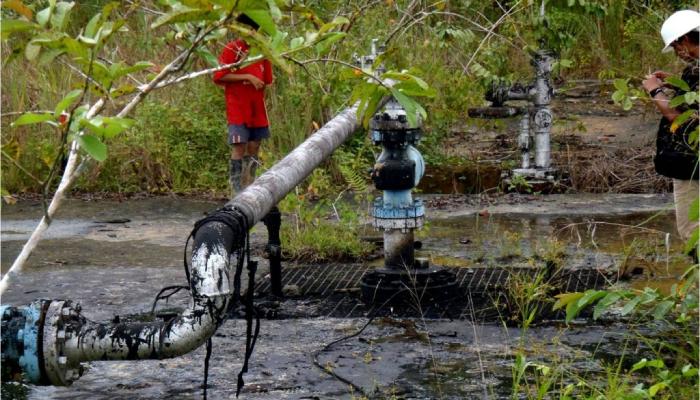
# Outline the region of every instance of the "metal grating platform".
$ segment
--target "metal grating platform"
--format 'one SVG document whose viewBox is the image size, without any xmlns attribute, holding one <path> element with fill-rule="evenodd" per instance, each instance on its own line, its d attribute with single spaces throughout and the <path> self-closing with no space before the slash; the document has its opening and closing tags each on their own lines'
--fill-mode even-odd
<svg viewBox="0 0 700 400">
<path fill-rule="evenodd" d="M 397 315 L 406 317 L 442 318 L 487 320 L 512 312 L 509 297 L 508 281 L 513 274 L 524 275 L 534 277 L 538 270 L 533 268 L 450 268 L 456 274 L 459 285 L 459 295 L 445 304 L 410 306 L 400 310 L 393 308 L 385 310 L 379 310 L 374 307 L 365 305 L 360 299 L 360 280 L 364 273 L 374 268 L 365 265 L 355 264 L 333 264 L 283 268 L 282 281 L 288 292 L 288 298 L 296 300 L 294 307 L 281 307 L 277 304 L 261 303 L 269 317 L 284 318 L 325 316 L 334 317 L 360 317 L 375 313 Z M 604 288 L 617 281 L 617 277 L 612 274 L 604 274 L 594 268 L 568 271 L 561 271 L 546 278 L 552 294 Z M 257 282 L 256 291 L 259 298 L 269 294 L 271 281 L 267 278 Z M 557 317 L 554 315 L 542 315 L 542 317 Z M 548 310 L 552 307 L 541 307 Z"/>
</svg>

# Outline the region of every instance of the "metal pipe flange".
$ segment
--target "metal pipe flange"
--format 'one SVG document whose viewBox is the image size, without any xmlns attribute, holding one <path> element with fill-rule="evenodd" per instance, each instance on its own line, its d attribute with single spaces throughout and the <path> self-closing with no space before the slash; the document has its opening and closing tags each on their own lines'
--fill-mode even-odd
<svg viewBox="0 0 700 400">
<path fill-rule="evenodd" d="M 79 315 L 77 311 L 71 307 L 71 301 L 53 301 L 49 306 L 45 315 L 43 332 L 42 349 L 45 377 L 51 384 L 55 385 L 66 386 L 70 385 L 81 376 L 83 370 L 79 363 L 70 361 L 66 356 L 64 349 L 65 341 L 69 339 L 72 333 L 72 328 L 69 323 L 73 318 L 77 318 Z"/>
</svg>

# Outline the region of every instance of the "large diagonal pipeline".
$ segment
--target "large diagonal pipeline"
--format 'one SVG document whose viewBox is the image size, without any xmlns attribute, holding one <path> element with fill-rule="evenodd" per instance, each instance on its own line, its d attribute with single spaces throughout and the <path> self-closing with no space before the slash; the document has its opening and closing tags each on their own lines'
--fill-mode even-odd
<svg viewBox="0 0 700 400">
<path fill-rule="evenodd" d="M 89 322 L 81 315 L 80 308 L 69 301 L 39 300 L 24 307 L 0 306 L 2 321 L 2 354 L 4 378 L 17 376 L 20 371 L 31 381 L 38 384 L 68 385 L 81 375 L 80 362 L 101 360 L 128 360 L 173 358 L 185 354 L 199 347 L 211 337 L 222 322 L 229 304 L 233 299 L 233 267 L 229 262 L 231 253 L 241 248 L 247 229 L 259 221 L 288 193 L 305 178 L 358 128 L 355 105 L 340 113 L 228 203 L 227 208 L 237 210 L 238 219 L 224 223 L 214 219 L 198 227 L 193 243 L 190 282 L 193 298 L 192 308 L 167 321 L 145 322 Z"/>
</svg>

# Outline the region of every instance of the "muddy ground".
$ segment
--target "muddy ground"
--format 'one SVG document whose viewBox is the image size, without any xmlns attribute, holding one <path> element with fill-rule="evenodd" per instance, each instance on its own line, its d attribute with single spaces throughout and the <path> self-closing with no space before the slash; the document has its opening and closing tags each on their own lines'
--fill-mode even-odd
<svg viewBox="0 0 700 400">
<path fill-rule="evenodd" d="M 654 175 L 651 161 L 657 116 L 648 110 L 622 111 L 608 104 L 609 95 L 584 82 L 580 88 L 558 98 L 553 105 L 556 121 L 552 142 L 554 162 L 567 178 L 564 189 L 576 194 L 499 194 L 500 172 L 517 159 L 515 122 L 471 121 L 455 128 L 445 144 L 445 158 L 457 160 L 450 168 L 430 169 L 422 185 L 427 212 L 427 226 L 417 236 L 423 246 L 417 255 L 445 268 L 478 269 L 523 267 L 542 246 L 563 250 L 567 267 L 603 269 L 624 278 L 620 285 L 639 287 L 652 284 L 666 291 L 687 262 L 680 254 L 681 244 L 675 234 L 672 200 L 667 180 Z M 340 398 L 461 399 L 511 399 L 514 355 L 522 352 L 529 360 L 562 367 L 564 383 L 583 377 L 591 381 L 605 378 L 606 360 L 620 355 L 621 349 L 637 346 L 624 326 L 612 320 L 594 323 L 584 318 L 567 327 L 561 320 L 541 320 L 526 333 L 512 326 L 511 315 L 482 321 L 467 310 L 449 314 L 452 318 L 407 318 L 397 310 L 387 317 L 373 319 L 371 311 L 356 300 L 352 309 L 326 307 L 335 299 L 306 296 L 293 290 L 302 274 L 296 273 L 296 282 L 286 282 L 286 293 L 294 295 L 281 302 L 259 293 L 258 304 L 273 304 L 276 311 L 263 320 L 260 336 L 240 399 L 335 399 Z M 174 196 L 127 200 L 67 201 L 21 276 L 2 297 L 2 304 L 24 305 L 38 298 L 69 299 L 82 304 L 84 314 L 92 320 L 107 321 L 114 317 L 147 312 L 160 287 L 184 283 L 182 257 L 184 242 L 195 221 L 222 204 L 220 199 L 202 201 Z M 173 360 L 91 363 L 86 374 L 69 388 L 28 386 L 29 399 L 179 399 L 202 398 L 204 348 L 192 353 Z M 214 336 L 209 398 L 234 398 L 245 342 L 245 322 L 233 315 Z M 6 271 L 41 215 L 40 202 L 27 199 L 2 207 L 2 272 Z M 267 260 L 261 257 L 266 238 L 265 228 L 260 224 L 252 230 L 253 256 L 260 261 L 259 282 L 269 279 Z M 327 264 L 320 269 L 365 268 L 382 264 L 378 260 L 345 265 Z M 189 305 L 186 293 L 172 298 L 167 307 L 182 308 Z M 284 262 L 283 269 L 293 271 L 311 267 L 302 263 Z M 359 332 L 369 321 L 369 325 L 357 335 L 326 348 L 330 342 Z"/>
<path fill-rule="evenodd" d="M 522 331 L 498 320 L 486 321 L 473 319 L 468 313 L 448 319 L 406 318 L 397 311 L 388 318 L 374 319 L 363 332 L 322 351 L 328 343 L 359 331 L 372 316 L 358 308 L 340 317 L 320 307 L 322 299 L 300 295 L 274 304 L 278 311 L 272 318 L 262 320 L 262 329 L 240 399 L 314 399 L 359 398 L 363 393 L 373 398 L 425 399 L 510 398 L 511 368 L 516 352 L 523 352 L 533 361 L 563 365 L 573 375 L 603 378 L 605 360 L 629 341 L 628 332 L 612 320 L 600 325 L 581 320 L 569 328 L 560 321 L 542 321 L 524 336 Z M 120 202 L 71 200 L 65 205 L 29 263 L 27 269 L 2 298 L 3 304 L 25 304 L 37 298 L 68 299 L 81 303 L 85 316 L 103 322 L 119 315 L 147 312 L 157 291 L 164 286 L 183 283 L 182 254 L 185 239 L 194 222 L 221 203 L 189 200 L 172 197 Z M 608 268 L 621 261 L 612 255 L 636 233 L 601 225 L 595 235 L 590 235 L 591 220 L 631 226 L 647 221 L 644 226 L 660 233 L 650 237 L 652 249 L 658 247 L 665 232 L 671 232 L 673 255 L 680 246 L 674 234 L 670 195 L 607 195 L 510 195 L 498 197 L 442 195 L 427 196 L 429 223 L 419 237 L 424 244 L 418 255 L 450 268 L 500 268 L 504 255 L 523 255 L 506 259 L 524 260 L 542 239 L 557 237 L 566 243 L 567 252 L 588 255 L 596 267 Z M 201 397 L 204 348 L 190 354 L 173 360 L 91 363 L 86 374 L 69 388 L 29 386 L 29 399 L 184 399 Z M 210 378 L 210 398 L 233 398 L 244 349 L 245 321 L 235 317 L 228 320 L 214 336 Z M 6 271 L 42 210 L 39 202 L 22 202 L 2 209 L 2 271 Z M 261 224 L 253 229 L 254 252 L 261 263 L 260 281 L 267 277 L 267 261 L 259 256 L 267 236 Z M 669 269 L 647 270 L 632 281 L 671 279 L 677 271 L 674 260 Z M 170 300 L 169 307 L 188 307 L 186 294 Z M 284 269 L 306 268 L 305 264 L 285 263 Z M 262 292 L 258 303 L 270 302 Z M 314 366 L 314 356 L 325 371 Z"/>
</svg>

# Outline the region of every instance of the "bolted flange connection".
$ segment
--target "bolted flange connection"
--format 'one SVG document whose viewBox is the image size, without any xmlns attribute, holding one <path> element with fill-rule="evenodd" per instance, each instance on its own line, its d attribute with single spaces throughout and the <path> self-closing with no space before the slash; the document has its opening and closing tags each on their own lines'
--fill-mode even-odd
<svg viewBox="0 0 700 400">
<path fill-rule="evenodd" d="M 3 378 L 15 380 L 17 376 L 23 375 L 32 383 L 42 385 L 55 385 L 68 386 L 82 375 L 83 369 L 79 363 L 71 362 L 65 353 L 65 342 L 85 323 L 85 319 L 79 314 L 80 306 L 72 307 L 71 301 L 53 300 L 37 300 L 29 305 L 22 307 L 3 306 L 0 310 L 2 317 L 2 344 Z"/>
<path fill-rule="evenodd" d="M 70 385 L 82 375 L 83 369 L 81 365 L 77 363 L 70 362 L 64 351 L 66 341 L 71 339 L 77 327 L 81 326 L 84 319 L 79 315 L 80 308 L 79 304 L 72 308 L 70 301 L 53 301 L 47 308 L 44 320 L 43 339 L 43 348 L 44 372 L 50 384 L 64 386 Z"/>
</svg>

